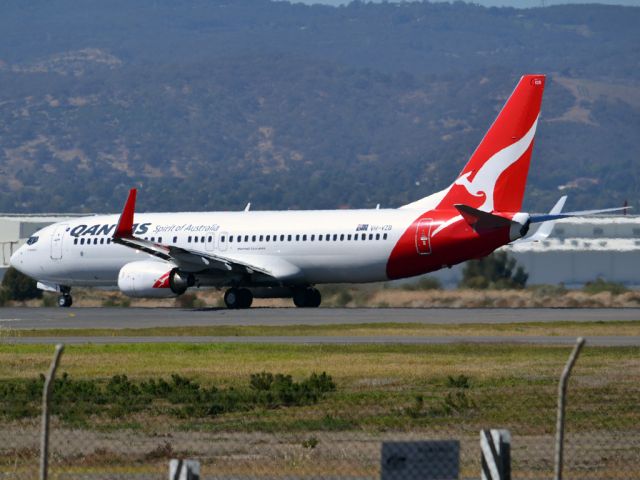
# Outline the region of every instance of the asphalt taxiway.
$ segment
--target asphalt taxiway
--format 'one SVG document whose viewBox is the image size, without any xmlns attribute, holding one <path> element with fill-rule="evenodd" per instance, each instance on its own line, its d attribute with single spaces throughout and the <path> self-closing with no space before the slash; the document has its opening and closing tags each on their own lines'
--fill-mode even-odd
<svg viewBox="0 0 640 480">
<path fill-rule="evenodd" d="M 74 309 L 46 308 L 0 308 L 0 329 L 18 330 L 17 335 L 0 336 L 0 342 L 15 344 L 52 344 L 56 343 L 75 344 L 162 343 L 174 342 L 185 343 L 261 343 L 284 344 L 402 344 L 505 343 L 568 345 L 575 343 L 575 337 L 563 336 L 499 336 L 495 335 L 409 336 L 390 335 L 386 336 L 207 336 L 81 336 L 42 337 L 19 331 L 45 329 L 109 329 L 196 326 L 272 326 L 305 325 L 405 323 L 444 325 L 525 323 L 640 321 L 640 309 L 396 309 L 351 309 L 335 308 L 313 309 L 278 308 L 258 308 L 246 310 L 156 308 L 78 308 Z M 611 336 L 586 337 L 591 346 L 640 346 L 640 336 Z"/>
</svg>

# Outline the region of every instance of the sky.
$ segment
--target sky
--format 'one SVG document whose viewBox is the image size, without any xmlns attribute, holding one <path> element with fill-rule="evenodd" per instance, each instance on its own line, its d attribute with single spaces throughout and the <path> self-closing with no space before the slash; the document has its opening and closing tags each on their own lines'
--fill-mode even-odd
<svg viewBox="0 0 640 480">
<path fill-rule="evenodd" d="M 506 6 L 520 8 L 540 7 L 543 3 L 547 6 L 563 4 L 593 3 L 615 5 L 635 6 L 640 7 L 640 0 L 474 0 L 467 3 L 473 3 L 485 6 Z M 315 4 L 317 3 L 336 6 L 339 5 L 349 3 L 349 0 L 289 0 L 293 3 Z M 430 0 L 433 1 L 447 1 L 445 0 Z M 375 1 L 382 1 L 380 0 L 372 0 Z"/>
</svg>

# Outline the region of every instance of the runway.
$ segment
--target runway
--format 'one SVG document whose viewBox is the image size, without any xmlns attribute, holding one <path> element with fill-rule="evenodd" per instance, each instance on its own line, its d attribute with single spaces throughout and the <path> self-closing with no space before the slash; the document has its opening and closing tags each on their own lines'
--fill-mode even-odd
<svg viewBox="0 0 640 480">
<path fill-rule="evenodd" d="M 640 309 L 473 309 L 341 308 L 300 309 L 294 308 L 257 308 L 245 310 L 210 309 L 144 308 L 0 308 L 0 327 L 15 329 L 49 329 L 104 328 L 115 329 L 190 326 L 218 326 L 222 325 L 243 326 L 327 325 L 332 324 L 401 323 L 462 325 L 478 323 L 489 324 L 547 322 L 640 321 Z"/>
<path fill-rule="evenodd" d="M 333 308 L 309 309 L 281 308 L 258 308 L 245 310 L 155 308 L 5 308 L 0 310 L 0 328 L 10 331 L 11 335 L 0 336 L 1 341 L 6 344 L 90 344 L 157 343 L 258 343 L 311 345 L 318 344 L 387 344 L 430 345 L 460 343 L 507 343 L 569 345 L 575 343 L 575 336 L 496 335 L 404 336 L 400 335 L 378 336 L 327 336 L 321 335 L 299 336 L 213 336 L 177 335 L 153 336 L 69 335 L 57 337 L 45 337 L 31 336 L 22 330 L 57 329 L 108 329 L 170 327 L 239 326 L 271 326 L 406 323 L 437 325 L 576 322 L 640 321 L 640 309 L 377 309 L 355 309 Z M 640 336 L 612 336 L 586 337 L 589 344 L 595 346 L 640 346 Z"/>
</svg>

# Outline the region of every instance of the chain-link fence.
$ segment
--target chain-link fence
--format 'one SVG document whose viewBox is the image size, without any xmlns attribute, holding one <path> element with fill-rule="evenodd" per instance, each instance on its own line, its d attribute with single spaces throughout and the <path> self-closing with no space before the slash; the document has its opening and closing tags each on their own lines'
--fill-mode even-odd
<svg viewBox="0 0 640 480">
<path fill-rule="evenodd" d="M 571 347 L 512 345 L 481 345 L 287 346 L 161 345 L 69 347 L 63 356 L 53 391 L 49 479 L 167 478 L 170 458 L 192 458 L 201 462 L 201 478 L 283 477 L 364 478 L 480 478 L 481 470 L 480 429 L 499 428 L 510 430 L 512 478 L 553 478 L 553 471 L 558 381 Z M 564 478 L 640 478 L 640 351 L 636 348 L 594 348 L 586 346 L 570 378 L 567 401 L 564 465 Z M 44 377 L 34 373 L 47 371 L 51 346 L 5 346 L 0 355 L 4 365 L 0 382 L 0 478 L 37 478 L 40 449 L 40 407 Z M 452 440 L 459 450 L 459 471 L 452 477 L 450 466 L 442 477 L 422 470 L 426 447 L 392 442 Z"/>
</svg>

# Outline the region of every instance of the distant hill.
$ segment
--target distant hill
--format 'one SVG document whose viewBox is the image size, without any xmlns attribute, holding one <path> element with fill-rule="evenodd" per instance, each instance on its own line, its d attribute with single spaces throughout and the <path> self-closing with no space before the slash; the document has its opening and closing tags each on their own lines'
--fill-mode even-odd
<svg viewBox="0 0 640 480">
<path fill-rule="evenodd" d="M 35 1 L 5 0 L 0 9 L 0 212 L 69 211 L 118 211 L 130 186 L 139 186 L 142 210 L 239 209 L 251 200 L 254 208 L 315 208 L 396 206 L 424 196 L 451 183 L 522 73 L 539 72 L 550 74 L 525 203 L 528 208 L 544 211 L 562 192 L 569 193 L 571 208 L 622 204 L 626 198 L 634 205 L 639 190 L 640 142 L 640 8 L 586 5 L 524 10 L 487 8 L 464 4 L 353 4 L 339 8 L 254 0 L 212 1 Z"/>
</svg>

